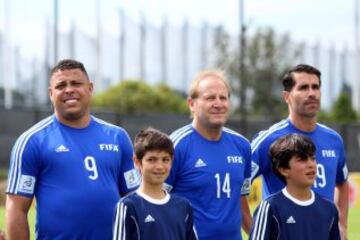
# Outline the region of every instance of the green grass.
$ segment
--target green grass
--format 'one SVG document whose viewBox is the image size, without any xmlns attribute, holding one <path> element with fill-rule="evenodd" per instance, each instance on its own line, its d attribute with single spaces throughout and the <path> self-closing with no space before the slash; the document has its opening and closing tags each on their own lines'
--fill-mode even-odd
<svg viewBox="0 0 360 240">
<path fill-rule="evenodd" d="M 0 207 L 0 229 L 4 230 L 5 226 L 5 211 L 4 207 Z"/>
<path fill-rule="evenodd" d="M 348 239 L 351 240 L 356 240 L 360 239 L 360 227 L 359 229 L 360 223 L 360 208 L 350 208 L 349 212 L 348 231 Z M 31 232 L 31 239 L 34 239 L 34 230 L 35 214 L 35 210 L 32 206 L 30 213 L 29 212 L 29 217 Z M 0 207 L 0 218 L 0 229 L 4 229 L 5 227 L 5 216 L 4 207 Z M 245 240 L 248 237 L 244 237 Z"/>
<path fill-rule="evenodd" d="M 7 179 L 7 174 L 8 170 L 6 169 L 0 168 L 0 180 L 4 180 Z"/>
<path fill-rule="evenodd" d="M 35 209 L 36 208 L 32 207 L 29 212 L 29 216 L 30 232 L 31 236 L 30 237 L 31 240 L 35 239 L 35 228 L 34 230 L 35 224 Z M 4 230 L 5 228 L 5 210 L 4 206 L 1 206 L 0 209 L 0 229 Z"/>
<path fill-rule="evenodd" d="M 360 239 L 360 230 L 359 225 L 360 227 L 360 208 L 350 208 L 349 211 L 348 231 L 348 239 L 351 240 L 356 240 Z"/>
</svg>

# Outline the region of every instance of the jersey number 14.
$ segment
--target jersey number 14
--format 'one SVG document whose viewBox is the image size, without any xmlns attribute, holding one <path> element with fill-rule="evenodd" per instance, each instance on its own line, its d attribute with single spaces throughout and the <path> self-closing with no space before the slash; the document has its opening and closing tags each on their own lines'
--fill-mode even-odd
<svg viewBox="0 0 360 240">
<path fill-rule="evenodd" d="M 221 198 L 221 195 L 224 194 L 225 194 L 226 198 L 230 198 L 231 196 L 231 191 L 230 174 L 226 172 L 222 179 L 220 173 L 216 173 L 214 177 L 215 177 L 216 181 L 216 185 L 217 187 L 216 196 L 217 198 Z"/>
</svg>

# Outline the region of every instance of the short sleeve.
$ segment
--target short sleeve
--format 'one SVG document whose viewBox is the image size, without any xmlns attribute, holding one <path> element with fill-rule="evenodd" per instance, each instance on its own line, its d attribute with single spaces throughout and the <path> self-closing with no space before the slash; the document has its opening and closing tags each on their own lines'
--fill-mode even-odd
<svg viewBox="0 0 360 240">
<path fill-rule="evenodd" d="M 120 192 L 122 196 L 131 191 L 135 189 L 139 186 L 141 177 L 140 178 L 140 174 L 137 169 L 134 168 L 134 165 L 132 157 L 133 157 L 133 147 L 129 137 L 127 133 L 124 131 L 120 136 L 121 139 L 120 142 L 121 143 L 120 148 L 122 149 L 121 154 L 121 160 L 120 185 L 119 183 Z"/>
<path fill-rule="evenodd" d="M 333 209 L 334 215 L 333 219 L 332 224 L 330 227 L 330 240 L 338 240 L 342 239 L 340 238 L 339 223 L 338 225 L 339 219 L 338 212 L 335 206 L 333 204 Z"/>
<path fill-rule="evenodd" d="M 266 143 L 266 142 L 261 139 L 258 139 L 261 137 L 259 136 L 252 141 L 251 146 L 251 178 L 252 182 L 256 177 L 262 175 L 265 170 L 265 169 L 270 168 L 270 160 L 268 155 L 269 147 Z"/>
<path fill-rule="evenodd" d="M 12 149 L 10 161 L 10 167 L 8 175 L 8 186 L 6 192 L 12 194 L 20 195 L 31 198 L 34 196 L 35 189 L 36 187 L 36 183 L 40 169 L 40 156 L 38 143 L 35 138 L 31 137 L 27 137 L 27 135 L 23 133 L 17 140 L 15 144 Z"/>
<path fill-rule="evenodd" d="M 260 204 L 255 211 L 254 216 L 253 224 L 252 225 L 250 235 L 250 240 L 255 240 L 276 239 L 278 238 L 274 237 L 279 235 L 279 231 L 278 227 L 275 222 L 276 221 L 270 203 L 264 200 L 260 203 Z"/>
<path fill-rule="evenodd" d="M 338 155 L 339 153 L 339 160 L 337 168 L 336 181 L 337 184 L 340 184 L 344 182 L 348 177 L 348 170 L 346 162 L 346 155 L 343 142 L 341 138 Z"/>
<path fill-rule="evenodd" d="M 198 239 L 196 231 L 194 224 L 193 214 L 193 210 L 190 204 L 189 203 L 187 207 L 188 209 L 188 216 L 186 220 L 186 239 L 189 240 L 196 240 Z"/>
<path fill-rule="evenodd" d="M 136 227 L 137 225 L 135 216 L 135 212 L 131 204 L 127 203 L 121 199 L 118 203 L 115 209 L 113 221 L 113 240 L 123 240 L 140 239 L 140 236 L 138 236 L 138 232 Z"/>
<path fill-rule="evenodd" d="M 244 181 L 241 190 L 241 195 L 247 195 L 250 193 L 251 183 L 251 148 L 250 143 L 246 141 L 243 147 L 244 151 L 244 163 L 245 161 L 244 168 Z"/>
</svg>

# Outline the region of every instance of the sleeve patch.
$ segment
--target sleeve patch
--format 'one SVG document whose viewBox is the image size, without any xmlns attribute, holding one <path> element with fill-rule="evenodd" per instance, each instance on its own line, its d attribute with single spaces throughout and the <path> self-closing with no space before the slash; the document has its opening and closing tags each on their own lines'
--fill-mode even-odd
<svg viewBox="0 0 360 240">
<path fill-rule="evenodd" d="M 139 171 L 135 169 L 131 169 L 131 170 L 125 172 L 124 175 L 125 180 L 127 188 L 129 189 L 134 188 L 140 185 L 141 177 Z"/>
<path fill-rule="evenodd" d="M 252 179 L 248 178 L 244 180 L 241 190 L 241 195 L 246 195 L 250 193 L 251 184 L 251 180 Z"/>
<path fill-rule="evenodd" d="M 171 184 L 163 183 L 163 189 L 167 191 L 167 192 L 171 192 L 172 188 L 174 188 L 170 185 Z"/>
<path fill-rule="evenodd" d="M 21 175 L 20 179 L 19 188 L 18 186 L 18 191 L 29 194 L 34 194 L 35 184 L 36 180 L 35 177 L 28 175 Z"/>
</svg>

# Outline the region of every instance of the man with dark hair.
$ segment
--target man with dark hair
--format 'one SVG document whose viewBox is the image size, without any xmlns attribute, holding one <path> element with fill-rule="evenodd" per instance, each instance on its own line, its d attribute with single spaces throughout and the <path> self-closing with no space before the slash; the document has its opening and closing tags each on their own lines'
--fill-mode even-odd
<svg viewBox="0 0 360 240">
<path fill-rule="evenodd" d="M 265 131 L 261 131 L 252 141 L 252 180 L 258 176 L 262 175 L 263 191 L 263 198 L 282 189 L 285 185 L 274 173 L 271 169 L 271 161 L 268 155 L 270 146 L 275 140 L 284 135 L 291 133 L 299 133 L 311 138 L 316 147 L 317 171 L 317 177 L 313 187 L 313 190 L 329 200 L 334 201 L 339 211 L 340 227 L 341 235 L 343 240 L 347 239 L 348 192 L 348 172 L 346 162 L 345 151 L 343 141 L 340 135 L 335 131 L 321 124 L 317 123 L 317 115 L 320 108 L 321 86 L 321 75 L 320 71 L 309 65 L 302 64 L 296 66 L 288 71 L 283 78 L 283 98 L 288 106 L 289 118 L 275 124 Z"/>
<path fill-rule="evenodd" d="M 340 239 L 338 223 L 338 213 L 334 204 L 313 191 L 311 188 L 316 178 L 316 165 L 315 152 L 316 148 L 311 139 L 300 134 L 291 134 L 281 137 L 272 144 L 270 148 L 270 157 L 273 170 L 286 185 L 281 191 L 271 195 L 260 203 L 255 212 L 250 239 L 253 240 L 285 240 L 289 239 L 324 240 L 336 240 Z"/>
<path fill-rule="evenodd" d="M 309 65 L 302 64 L 298 64 L 300 65 L 297 65 L 291 69 L 284 75 L 282 79 L 282 83 L 284 91 L 286 91 L 290 92 L 294 86 L 295 86 L 296 82 L 294 74 L 297 73 L 305 73 L 309 74 L 314 75 L 318 78 L 319 82 L 319 87 L 321 87 L 321 72 L 317 69 Z"/>
<path fill-rule="evenodd" d="M 120 197 L 138 186 L 138 176 L 132 161 L 133 148 L 127 133 L 122 128 L 115 126 L 96 118 L 90 114 L 90 102 L 93 90 L 93 86 L 82 63 L 68 58 L 59 62 L 51 71 L 48 92 L 54 108 L 54 114 L 36 124 L 19 137 L 12 149 L 7 191 L 6 208 L 7 233 L 10 240 L 18 240 L 29 239 L 29 230 L 27 214 L 35 196 L 37 213 L 36 239 L 86 239 L 95 240 L 112 238 L 112 222 L 113 210 Z"/>
</svg>

